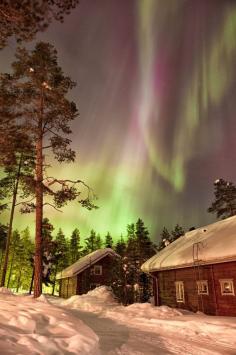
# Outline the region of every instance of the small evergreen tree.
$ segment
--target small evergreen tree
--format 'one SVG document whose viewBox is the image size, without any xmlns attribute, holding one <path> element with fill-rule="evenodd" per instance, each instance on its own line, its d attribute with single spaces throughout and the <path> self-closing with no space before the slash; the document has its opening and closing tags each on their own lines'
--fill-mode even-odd
<svg viewBox="0 0 236 355">
<path fill-rule="evenodd" d="M 102 248 L 103 242 L 100 235 L 101 234 L 97 234 L 95 241 L 95 250 L 97 250 Z"/>
<path fill-rule="evenodd" d="M 97 250 L 97 245 L 96 241 L 97 239 L 96 232 L 92 229 L 90 233 L 89 237 L 85 238 L 84 243 L 85 241 L 85 247 L 83 251 L 83 255 L 86 255 L 96 250 Z"/>
<path fill-rule="evenodd" d="M 112 248 L 113 246 L 113 241 L 112 237 L 108 231 L 107 234 L 105 237 L 105 242 L 104 244 L 105 248 Z"/>
<path fill-rule="evenodd" d="M 208 212 L 216 214 L 217 218 L 222 218 L 220 219 L 228 218 L 228 217 L 236 215 L 236 187 L 232 182 L 228 182 L 223 179 L 219 179 L 215 181 L 214 186 L 214 193 L 215 199 L 212 203 L 210 207 L 208 208 Z"/>
<path fill-rule="evenodd" d="M 126 254 L 126 244 L 122 235 L 121 234 L 120 241 L 119 239 L 115 246 L 115 249 L 116 253 L 122 257 L 124 257 Z"/>
<path fill-rule="evenodd" d="M 161 240 L 158 245 L 157 250 L 159 251 L 166 247 L 169 243 L 170 245 L 171 239 L 171 235 L 167 229 L 168 228 L 164 227 L 160 235 L 161 239 Z"/>
<path fill-rule="evenodd" d="M 64 234 L 61 228 L 59 228 L 58 232 L 56 235 L 55 241 L 57 246 L 57 252 L 59 255 L 58 259 L 57 260 L 57 271 L 59 272 L 61 271 L 68 266 L 69 266 L 70 262 L 69 243 L 68 243 Z"/>
<path fill-rule="evenodd" d="M 72 264 L 76 262 L 80 257 L 82 245 L 81 247 L 80 242 L 80 233 L 78 228 L 77 228 L 73 230 L 70 241 L 70 263 Z"/>
<path fill-rule="evenodd" d="M 177 239 L 185 234 L 184 229 L 180 226 L 178 225 L 180 224 L 176 224 L 175 228 L 174 229 L 171 233 L 171 242 L 175 241 Z"/>
</svg>

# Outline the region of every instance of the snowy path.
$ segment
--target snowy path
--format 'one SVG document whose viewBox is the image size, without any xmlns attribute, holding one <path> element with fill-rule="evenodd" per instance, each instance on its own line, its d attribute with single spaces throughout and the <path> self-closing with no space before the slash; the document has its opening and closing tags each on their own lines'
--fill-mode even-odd
<svg viewBox="0 0 236 355">
<path fill-rule="evenodd" d="M 85 312 L 77 310 L 71 310 L 71 312 L 88 326 L 98 335 L 101 355 L 166 355 L 170 354 L 193 355 L 236 355 L 236 350 L 229 348 L 217 345 L 215 343 L 207 341 L 200 342 L 190 338 L 188 340 L 180 334 L 164 334 L 157 334 L 153 332 L 147 332 L 128 326 L 120 324 L 108 318 L 102 318 L 91 312 Z"/>
</svg>

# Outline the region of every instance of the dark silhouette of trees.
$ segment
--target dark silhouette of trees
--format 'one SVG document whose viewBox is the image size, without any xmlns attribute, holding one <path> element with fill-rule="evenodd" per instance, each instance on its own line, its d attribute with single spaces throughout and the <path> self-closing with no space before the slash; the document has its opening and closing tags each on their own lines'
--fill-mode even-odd
<svg viewBox="0 0 236 355">
<path fill-rule="evenodd" d="M 214 200 L 211 205 L 208 209 L 207 212 L 216 214 L 217 218 L 222 218 L 220 219 L 228 218 L 228 217 L 236 215 L 236 187 L 232 182 L 228 182 L 223 179 L 219 179 L 215 181 L 214 186 Z"/>
<path fill-rule="evenodd" d="M 59 0 L 55 1 L 51 0 L 3 0 L 0 4 L 0 49 L 5 46 L 9 37 L 14 36 L 18 42 L 32 40 L 38 31 L 44 31 L 54 19 L 63 23 L 64 16 L 70 13 L 71 10 L 78 4 L 79 0 Z"/>
</svg>

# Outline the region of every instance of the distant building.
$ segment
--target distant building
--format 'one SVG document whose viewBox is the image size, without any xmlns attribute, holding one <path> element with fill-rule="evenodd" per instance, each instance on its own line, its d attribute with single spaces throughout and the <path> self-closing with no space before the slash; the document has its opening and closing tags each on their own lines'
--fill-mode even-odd
<svg viewBox="0 0 236 355">
<path fill-rule="evenodd" d="M 153 277 L 155 304 L 187 309 L 193 311 L 201 311 L 207 314 L 230 316 L 236 316 L 236 215 L 229 218 L 195 230 L 188 232 L 162 250 L 143 264 L 141 268 L 145 272 L 150 273 Z"/>
<path fill-rule="evenodd" d="M 70 296 L 84 294 L 98 286 L 103 285 L 108 285 L 111 281 L 112 263 L 113 265 L 114 261 L 119 255 L 109 248 L 99 249 L 81 258 L 76 262 L 70 266 L 60 272 L 56 276 L 57 281 L 58 279 L 60 285 L 59 292 L 59 296 L 65 298 L 72 297 Z"/>
</svg>

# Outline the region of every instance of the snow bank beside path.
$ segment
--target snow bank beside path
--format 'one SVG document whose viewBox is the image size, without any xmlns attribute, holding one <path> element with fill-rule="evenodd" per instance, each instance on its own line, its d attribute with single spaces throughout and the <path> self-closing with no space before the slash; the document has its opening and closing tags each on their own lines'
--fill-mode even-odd
<svg viewBox="0 0 236 355">
<path fill-rule="evenodd" d="M 67 300 L 60 300 L 60 304 L 71 308 L 98 313 L 100 317 L 109 318 L 130 327 L 138 328 L 139 330 L 152 332 L 163 335 L 176 336 L 176 333 L 180 337 L 194 341 L 207 343 L 209 341 L 214 342 L 217 344 L 226 346 L 231 349 L 236 349 L 236 317 L 224 317 L 208 316 L 204 314 L 196 314 L 185 310 L 175 309 L 165 306 L 156 307 L 146 303 L 142 304 L 138 303 L 125 307 L 117 303 L 114 298 L 111 291 L 105 286 L 102 286 L 81 296 L 74 296 Z"/>
<path fill-rule="evenodd" d="M 56 355 L 75 354 L 98 354 L 98 338 L 96 334 L 80 320 L 72 315 L 68 315 L 67 312 L 50 304 L 43 296 L 38 301 L 29 296 L 23 296 L 11 295 L 6 292 L 0 292 L 0 352 L 5 355 L 10 354 L 21 354 Z"/>
<path fill-rule="evenodd" d="M 87 294 L 81 295 L 77 295 L 73 296 L 66 300 L 61 300 L 60 305 L 64 306 L 68 306 L 73 309 L 79 309 L 84 311 L 88 311 L 98 313 L 103 312 L 105 309 L 110 308 L 114 309 L 113 308 L 118 306 L 118 304 L 113 295 L 109 287 L 104 286 L 100 286 L 91 291 L 90 290 Z"/>
</svg>

